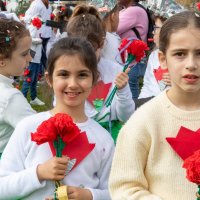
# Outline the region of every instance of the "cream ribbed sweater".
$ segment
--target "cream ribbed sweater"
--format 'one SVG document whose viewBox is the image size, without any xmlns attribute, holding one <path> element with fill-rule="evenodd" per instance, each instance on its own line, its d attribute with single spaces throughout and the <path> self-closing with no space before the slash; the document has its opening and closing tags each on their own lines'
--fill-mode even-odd
<svg viewBox="0 0 200 200">
<path fill-rule="evenodd" d="M 127 122 L 121 130 L 118 138 L 110 176 L 109 185 L 112 200 L 192 200 L 196 199 L 195 194 L 197 190 L 197 186 L 193 183 L 191 183 L 185 178 L 186 174 L 185 169 L 182 168 L 183 161 L 173 150 L 166 140 L 165 137 L 176 137 L 177 134 L 180 127 L 183 126 L 195 131 L 200 128 L 200 110 L 196 111 L 183 111 L 173 105 L 169 100 L 165 91 L 138 109 Z"/>
</svg>

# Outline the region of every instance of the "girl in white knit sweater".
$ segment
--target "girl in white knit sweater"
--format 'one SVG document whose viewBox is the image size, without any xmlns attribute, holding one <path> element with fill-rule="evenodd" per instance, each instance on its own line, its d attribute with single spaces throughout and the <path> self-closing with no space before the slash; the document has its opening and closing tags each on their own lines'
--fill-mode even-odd
<svg viewBox="0 0 200 200">
<path fill-rule="evenodd" d="M 182 168 L 183 160 L 179 157 L 166 140 L 166 137 L 176 137 L 181 125 L 196 132 L 200 127 L 200 34 L 200 15 L 190 11 L 185 11 L 173 16 L 166 21 L 161 29 L 159 44 L 159 59 L 161 66 L 168 68 L 171 79 L 171 87 L 139 108 L 132 116 L 121 130 L 118 138 L 110 175 L 109 186 L 112 200 L 187 200 L 195 199 L 196 189 L 196 185 L 189 182 L 186 178 L 185 170 Z"/>
</svg>

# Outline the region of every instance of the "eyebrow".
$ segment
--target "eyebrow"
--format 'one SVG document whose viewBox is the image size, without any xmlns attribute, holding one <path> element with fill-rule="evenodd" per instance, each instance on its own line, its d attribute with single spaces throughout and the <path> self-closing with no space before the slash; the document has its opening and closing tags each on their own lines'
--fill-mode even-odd
<svg viewBox="0 0 200 200">
<path fill-rule="evenodd" d="M 32 49 L 28 49 L 20 53 L 22 54 L 29 53 L 27 52 L 31 50 Z"/>
<path fill-rule="evenodd" d="M 173 49 L 172 52 L 183 51 L 188 51 L 188 49 L 178 48 L 180 49 Z M 200 49 L 195 49 L 195 51 L 200 51 Z"/>
<path fill-rule="evenodd" d="M 76 72 L 79 73 L 84 73 L 82 72 L 87 73 L 92 73 L 91 70 L 87 69 L 89 70 L 81 70 Z M 70 72 L 70 71 L 63 69 L 58 69 L 57 73 L 58 72 Z"/>
</svg>

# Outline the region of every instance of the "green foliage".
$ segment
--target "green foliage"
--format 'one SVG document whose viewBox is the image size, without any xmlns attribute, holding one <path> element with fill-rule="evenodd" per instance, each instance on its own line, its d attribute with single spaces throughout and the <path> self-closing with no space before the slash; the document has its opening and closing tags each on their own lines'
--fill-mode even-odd
<svg viewBox="0 0 200 200">
<path fill-rule="evenodd" d="M 24 14 L 29 7 L 30 6 L 30 2 L 26 2 L 25 0 L 20 0 L 22 1 L 19 1 L 18 5 L 15 11 L 16 15 L 19 16 L 19 14 Z"/>
</svg>

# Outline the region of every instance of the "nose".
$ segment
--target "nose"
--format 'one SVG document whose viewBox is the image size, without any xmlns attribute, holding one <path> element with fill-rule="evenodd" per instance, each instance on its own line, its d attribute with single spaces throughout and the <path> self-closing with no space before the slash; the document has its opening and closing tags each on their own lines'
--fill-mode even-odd
<svg viewBox="0 0 200 200">
<path fill-rule="evenodd" d="M 72 89 L 77 87 L 78 85 L 78 83 L 76 77 L 72 76 L 73 77 L 68 78 L 68 87 Z"/>
<path fill-rule="evenodd" d="M 191 56 L 188 57 L 185 67 L 185 69 L 192 70 L 190 71 L 195 70 L 197 69 L 197 66 L 195 58 L 192 54 Z"/>
</svg>

